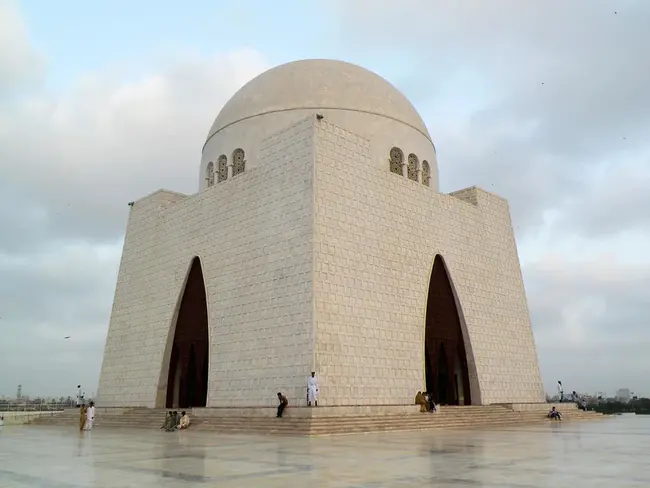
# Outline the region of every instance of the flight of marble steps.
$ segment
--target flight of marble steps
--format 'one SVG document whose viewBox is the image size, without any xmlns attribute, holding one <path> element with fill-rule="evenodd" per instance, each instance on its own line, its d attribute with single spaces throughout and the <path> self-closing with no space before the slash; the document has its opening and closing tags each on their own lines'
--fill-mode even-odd
<svg viewBox="0 0 650 488">
<path fill-rule="evenodd" d="M 506 407 L 498 405 L 464 407 L 443 406 L 438 413 L 396 414 L 377 416 L 358 416 L 303 418 L 292 416 L 289 408 L 286 417 L 279 419 L 272 417 L 238 417 L 192 416 L 191 430 L 212 431 L 226 433 L 256 433 L 294 435 L 341 434 L 366 432 L 489 427 L 499 427 L 547 422 L 555 422 L 546 418 L 545 412 L 539 410 L 516 412 Z M 101 412 L 96 416 L 95 427 L 99 429 L 104 428 L 129 428 L 158 429 L 162 425 L 166 410 L 158 409 L 132 408 L 116 413 Z M 75 408 L 63 412 L 37 418 L 31 421 L 29 425 L 70 426 L 78 426 L 79 412 Z M 563 421 L 591 420 L 605 417 L 594 412 L 583 412 L 577 408 L 562 408 Z"/>
</svg>

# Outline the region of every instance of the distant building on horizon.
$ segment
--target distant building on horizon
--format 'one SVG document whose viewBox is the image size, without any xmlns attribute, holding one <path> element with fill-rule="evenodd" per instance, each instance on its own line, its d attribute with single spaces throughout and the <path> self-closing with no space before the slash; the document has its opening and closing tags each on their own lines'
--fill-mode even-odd
<svg viewBox="0 0 650 488">
<path fill-rule="evenodd" d="M 631 393 L 630 389 L 626 388 L 622 388 L 622 389 L 617 390 L 615 398 L 619 401 L 624 402 L 628 402 L 631 398 Z"/>
</svg>

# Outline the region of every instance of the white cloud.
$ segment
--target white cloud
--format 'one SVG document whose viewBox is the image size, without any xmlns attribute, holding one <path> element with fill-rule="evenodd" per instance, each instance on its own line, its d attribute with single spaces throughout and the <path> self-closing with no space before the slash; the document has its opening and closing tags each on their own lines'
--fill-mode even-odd
<svg viewBox="0 0 650 488">
<path fill-rule="evenodd" d="M 38 83 L 42 74 L 43 66 L 42 58 L 32 49 L 27 36 L 27 29 L 18 9 L 17 2 L 12 0 L 0 0 L 0 102 L 12 92 L 30 84 Z"/>
<path fill-rule="evenodd" d="M 49 238 L 81 238 L 95 240 L 111 238 L 123 227 L 128 202 L 163 187 L 188 192 L 194 191 L 197 184 L 201 148 L 212 121 L 221 106 L 239 86 L 266 67 L 263 58 L 254 50 L 241 50 L 205 59 L 190 56 L 161 71 L 130 82 L 122 82 L 100 74 L 87 75 L 67 92 L 56 97 L 36 92 L 0 115 L 0 154 L 3 168 L 6 205 L 0 212 L 0 222 L 21 228 L 14 236 L 24 242 L 24 232 L 34 235 L 31 244 L 43 242 L 36 236 L 47 234 Z M 32 222 L 16 221 L 16 216 L 6 208 L 18 195 L 12 189 L 20 188 L 20 198 Z"/>
<path fill-rule="evenodd" d="M 127 211 L 127 202 L 163 187 L 184 192 L 196 191 L 202 145 L 212 122 L 222 105 L 240 86 L 267 67 L 264 57 L 253 49 L 242 49 L 203 58 L 190 53 L 177 56 L 168 64 L 128 82 L 112 71 L 85 74 L 64 93 L 51 94 L 36 88 L 13 98 L 0 113 L 0 237 L 0 323 L 3 339 L 0 343 L 0 394 L 12 394 L 21 382 L 25 393 L 58 394 L 67 383 L 96 384 L 108 322 Z M 0 20 L 0 87 L 14 86 L 25 77 L 37 72 L 39 58 L 30 47 L 16 6 L 1 4 Z M 25 367 L 25 357 L 35 358 Z"/>
<path fill-rule="evenodd" d="M 328 45 L 338 38 L 351 57 L 378 59 L 378 52 L 405 59 L 405 77 L 394 80 L 418 106 L 436 141 L 445 191 L 475 184 L 509 197 L 523 257 L 525 281 L 545 380 L 550 390 L 560 377 L 568 388 L 609 389 L 625 386 L 640 389 L 645 381 L 650 305 L 646 297 L 650 274 L 646 249 L 650 243 L 648 187 L 650 147 L 646 134 L 650 119 L 650 67 L 645 63 L 650 3 L 631 0 L 521 2 L 517 0 L 472 1 L 407 0 L 397 9 L 386 1 L 339 0 L 327 6 L 334 15 L 329 34 L 320 34 Z M 59 393 L 70 384 L 96 384 L 128 208 L 125 203 L 162 187 L 185 192 L 195 191 L 202 143 L 219 108 L 239 86 L 268 66 L 263 55 L 250 48 L 203 57 L 187 51 L 156 65 L 138 66 L 138 76 L 113 68 L 84 74 L 62 93 L 45 92 L 46 62 L 31 46 L 16 3 L 0 0 L 0 288 L 0 394 L 12 394 L 19 382 L 27 393 Z"/>
<path fill-rule="evenodd" d="M 650 16 L 650 3 L 636 0 L 592 0 L 529 2 L 514 0 L 475 1 L 405 0 L 397 10 L 394 3 L 383 0 L 339 0 L 330 4 L 333 20 L 350 51 L 362 59 L 368 47 L 397 55 L 407 52 L 411 67 L 401 86 L 420 109 L 437 145 L 442 188 L 447 191 L 477 184 L 509 199 L 520 248 L 532 319 L 545 381 L 551 392 L 558 378 L 578 389 L 643 388 L 650 363 L 645 359 L 650 337 L 645 331 L 650 321 L 650 302 L 646 299 L 650 276 L 647 254 L 650 237 L 650 179 L 650 143 L 646 135 L 650 120 L 650 66 L 645 62 L 650 36 L 646 21 Z"/>
<path fill-rule="evenodd" d="M 650 281 L 650 262 L 630 263 L 613 251 L 580 258 L 555 254 L 543 255 L 526 266 L 525 272 L 533 325 L 547 387 L 551 392 L 555 380 L 560 379 L 572 389 L 580 389 L 583 384 L 588 388 L 613 390 L 627 385 L 642 390 L 644 372 L 650 369 L 650 359 L 644 352 L 650 343 L 649 317 L 650 303 L 647 298 L 647 285 Z"/>
<path fill-rule="evenodd" d="M 650 66 L 643 61 L 650 34 L 645 24 L 650 15 L 650 3 L 639 1 L 578 0 L 570 2 L 551 0 L 543 3 L 497 0 L 488 2 L 431 0 L 406 0 L 398 9 L 384 0 L 334 1 L 332 8 L 340 33 L 361 58 L 365 46 L 408 53 L 414 67 L 404 86 L 413 93 L 438 147 L 442 182 L 448 190 L 476 183 L 510 198 L 518 225 L 539 225 L 542 212 L 580 194 L 589 183 L 584 176 L 598 165 L 648 152 L 646 129 L 650 121 Z M 614 209 L 623 203 L 624 185 L 635 183 L 635 170 L 618 179 L 619 195 L 612 195 Z M 446 99 L 453 99 L 460 115 L 449 115 Z M 647 158 L 634 162 L 636 170 L 647 166 Z"/>
</svg>

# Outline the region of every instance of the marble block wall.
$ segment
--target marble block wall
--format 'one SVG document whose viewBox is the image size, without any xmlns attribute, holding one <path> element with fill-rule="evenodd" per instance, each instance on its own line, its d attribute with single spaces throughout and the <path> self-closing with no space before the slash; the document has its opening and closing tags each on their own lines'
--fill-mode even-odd
<svg viewBox="0 0 650 488">
<path fill-rule="evenodd" d="M 98 404 L 103 407 L 163 406 L 167 382 L 166 364 L 174 331 L 173 321 L 193 257 L 200 257 L 206 287 L 210 335 L 208 407 L 276 405 L 275 392 L 284 391 L 292 405 L 304 405 L 307 374 L 314 368 L 319 374 L 322 405 L 363 405 L 412 404 L 414 393 L 424 387 L 424 320 L 429 281 L 435 254 L 442 254 L 461 306 L 461 318 L 467 337 L 473 403 L 520 403 L 545 401 L 507 201 L 474 187 L 447 195 L 390 171 L 387 153 L 385 169 L 368 162 L 379 160 L 368 139 L 312 115 L 268 137 L 259 146 L 259 160 L 237 176 L 190 196 L 162 190 L 136 202 L 130 214 L 99 385 Z M 408 155 L 410 147 L 400 147 Z"/>
<path fill-rule="evenodd" d="M 168 367 L 164 365 L 174 333 L 173 319 L 192 260 L 196 255 L 200 258 L 206 287 L 210 335 L 209 391 L 207 405 L 211 407 L 276 405 L 276 391 L 283 391 L 294 405 L 304 398 L 306 378 L 313 365 L 312 235 L 313 213 L 313 121 L 310 117 L 276 133 L 261 143 L 260 155 L 264 163 L 192 196 L 160 191 L 136 202 L 130 213 L 99 384 L 97 403 L 102 407 L 131 406 L 164 406 Z"/>
<path fill-rule="evenodd" d="M 376 156 L 368 140 L 325 120 L 316 122 L 315 145 L 313 282 L 316 320 L 315 363 L 320 379 L 322 405 L 371 405 L 412 403 L 415 392 L 425 389 L 424 354 L 425 313 L 430 275 L 436 253 L 442 255 L 461 306 L 461 321 L 470 340 L 467 345 L 472 402 L 476 404 L 545 401 L 517 251 L 507 201 L 475 187 L 448 195 L 389 171 L 389 154 L 385 155 L 385 170 L 368 164 Z M 410 147 L 400 147 L 406 155 Z"/>
</svg>

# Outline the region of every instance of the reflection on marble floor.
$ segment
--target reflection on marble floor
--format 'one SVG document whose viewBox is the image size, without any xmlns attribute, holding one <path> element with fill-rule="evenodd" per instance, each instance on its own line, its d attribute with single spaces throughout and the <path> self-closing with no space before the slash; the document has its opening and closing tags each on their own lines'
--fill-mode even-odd
<svg viewBox="0 0 650 488">
<path fill-rule="evenodd" d="M 291 487 L 298 486 L 367 488 L 431 486 L 518 487 L 650 487 L 650 469 L 646 454 L 650 451 L 650 417 L 623 416 L 601 421 L 547 424 L 494 430 L 405 432 L 309 438 L 221 435 L 205 432 L 181 432 L 98 430 L 82 435 L 64 428 L 6 427 L 0 433 L 0 487 L 22 488 L 143 487 Z"/>
</svg>

